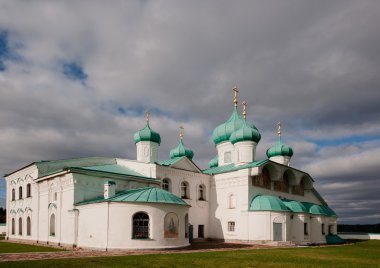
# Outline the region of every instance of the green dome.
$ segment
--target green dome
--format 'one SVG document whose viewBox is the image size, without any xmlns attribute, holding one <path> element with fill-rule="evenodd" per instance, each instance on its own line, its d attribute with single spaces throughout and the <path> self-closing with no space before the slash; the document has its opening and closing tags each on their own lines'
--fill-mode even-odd
<svg viewBox="0 0 380 268">
<path fill-rule="evenodd" d="M 214 140 L 215 145 L 219 144 L 225 141 L 228 141 L 232 133 L 239 129 L 243 126 L 244 121 L 243 120 L 238 113 L 237 108 L 238 107 L 235 107 L 232 114 L 228 120 L 225 123 L 221 124 L 214 129 L 212 136 L 213 142 Z"/>
<path fill-rule="evenodd" d="M 244 121 L 242 127 L 236 131 L 232 133 L 229 139 L 232 144 L 234 144 L 241 141 L 252 141 L 257 143 L 260 141 L 261 137 L 261 135 L 257 129 L 250 126 Z"/>
<path fill-rule="evenodd" d="M 310 214 L 319 215 L 327 215 L 326 211 L 325 211 L 321 205 L 319 205 L 312 203 L 306 202 L 302 202 L 302 203 L 308 211 Z"/>
<path fill-rule="evenodd" d="M 108 201 L 115 202 L 135 202 L 158 203 L 163 203 L 181 205 L 187 205 L 187 203 L 177 196 L 160 188 L 152 187 L 145 188 L 141 188 L 129 190 L 125 192 L 119 193 L 112 197 L 108 199 Z"/>
<path fill-rule="evenodd" d="M 211 168 L 219 166 L 218 165 L 218 156 L 215 156 L 209 163 L 209 167 Z"/>
<path fill-rule="evenodd" d="M 308 213 L 308 211 L 304 205 L 300 202 L 293 200 L 283 200 L 283 202 L 292 212 L 299 213 Z"/>
<path fill-rule="evenodd" d="M 137 143 L 143 141 L 149 141 L 154 142 L 159 144 L 161 143 L 161 139 L 159 134 L 151 129 L 149 125 L 149 122 L 147 122 L 146 127 L 139 131 L 134 134 L 134 139 L 135 143 Z"/>
<path fill-rule="evenodd" d="M 276 156 L 285 156 L 292 157 L 293 155 L 293 149 L 287 145 L 282 143 L 283 142 L 279 141 L 278 144 L 268 149 L 266 153 L 269 159 L 270 158 Z"/>
<path fill-rule="evenodd" d="M 252 211 L 290 211 L 286 205 L 277 197 L 276 196 L 264 195 L 256 195 L 258 196 L 254 197 L 250 204 L 249 210 Z"/>
<path fill-rule="evenodd" d="M 186 156 L 187 157 L 191 160 L 193 158 L 194 154 L 192 150 L 184 146 L 184 145 L 181 139 L 180 142 L 178 146 L 170 151 L 170 158 L 173 159 L 173 158 Z"/>
</svg>

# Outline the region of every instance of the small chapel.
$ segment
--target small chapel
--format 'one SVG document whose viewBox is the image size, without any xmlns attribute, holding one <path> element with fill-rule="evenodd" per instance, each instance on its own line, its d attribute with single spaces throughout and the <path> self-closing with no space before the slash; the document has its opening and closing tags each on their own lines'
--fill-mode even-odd
<svg viewBox="0 0 380 268">
<path fill-rule="evenodd" d="M 187 248 L 191 241 L 206 239 L 236 243 L 280 245 L 303 245 L 328 243 L 337 237 L 337 216 L 314 187 L 314 179 L 307 172 L 290 166 L 294 150 L 283 142 L 281 124 L 278 124 L 278 142 L 266 150 L 267 159 L 256 159 L 256 150 L 261 138 L 260 130 L 247 118 L 245 101 L 241 114 L 238 109 L 238 89 L 234 87 L 232 112 L 229 118 L 214 129 L 211 137 L 215 145 L 216 152 L 207 169 L 200 169 L 194 161 L 194 152 L 185 145 L 183 129 L 181 128 L 177 147 L 172 149 L 168 158 L 163 160 L 158 158 L 161 135 L 150 127 L 150 120 L 148 112 L 145 126 L 133 135 L 136 146 L 136 159 L 127 159 L 107 157 L 93 157 L 33 162 L 6 175 L 7 239 L 35 243 L 44 243 L 69 247 L 101 250 Z"/>
</svg>

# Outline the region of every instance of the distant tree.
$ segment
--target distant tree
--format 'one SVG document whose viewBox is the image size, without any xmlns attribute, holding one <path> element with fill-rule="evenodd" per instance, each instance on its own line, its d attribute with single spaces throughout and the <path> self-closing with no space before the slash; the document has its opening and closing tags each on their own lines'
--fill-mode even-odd
<svg viewBox="0 0 380 268">
<path fill-rule="evenodd" d="M 380 223 L 376 224 L 355 224 L 357 225 L 351 224 L 339 224 L 338 227 L 338 232 L 354 232 L 373 233 L 380 233 Z"/>
</svg>

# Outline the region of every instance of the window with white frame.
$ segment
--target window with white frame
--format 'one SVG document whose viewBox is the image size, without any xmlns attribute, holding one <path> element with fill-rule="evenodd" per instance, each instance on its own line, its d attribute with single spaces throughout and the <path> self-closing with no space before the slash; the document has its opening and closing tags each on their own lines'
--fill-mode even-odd
<svg viewBox="0 0 380 268">
<path fill-rule="evenodd" d="M 56 223 L 55 218 L 55 214 L 53 214 L 55 213 L 51 214 L 50 219 L 50 233 L 49 231 L 50 236 L 55 236 L 55 231 L 56 233 L 55 228 Z"/>
<path fill-rule="evenodd" d="M 26 221 L 27 227 L 27 236 L 30 236 L 31 234 L 31 220 L 29 216 L 27 218 L 27 223 Z"/>
<path fill-rule="evenodd" d="M 204 201 L 206 200 L 205 195 L 205 189 L 206 189 L 204 185 L 199 185 L 198 194 L 198 200 L 202 200 Z"/>
<path fill-rule="evenodd" d="M 18 224 L 19 229 L 19 233 L 17 234 L 22 235 L 22 219 L 20 216 L 19 221 L 19 226 Z"/>
<path fill-rule="evenodd" d="M 234 232 L 235 230 L 235 222 L 233 221 L 229 221 L 228 224 L 228 232 Z"/>
<path fill-rule="evenodd" d="M 170 192 L 170 187 L 171 189 L 170 184 L 170 180 L 166 178 L 165 177 L 162 181 L 161 187 L 162 189 L 167 191 Z"/>
<path fill-rule="evenodd" d="M 32 184 L 28 183 L 26 189 L 26 197 L 31 197 L 31 185 Z"/>
<path fill-rule="evenodd" d="M 19 188 L 19 199 L 22 199 L 23 198 L 22 187 L 21 185 Z"/>
<path fill-rule="evenodd" d="M 189 197 L 189 186 L 187 182 L 182 182 L 181 185 L 181 198 L 186 199 L 190 198 Z"/>
<path fill-rule="evenodd" d="M 228 206 L 228 208 L 232 209 L 236 208 L 236 196 L 234 194 L 230 194 L 232 195 L 229 195 Z"/>
</svg>

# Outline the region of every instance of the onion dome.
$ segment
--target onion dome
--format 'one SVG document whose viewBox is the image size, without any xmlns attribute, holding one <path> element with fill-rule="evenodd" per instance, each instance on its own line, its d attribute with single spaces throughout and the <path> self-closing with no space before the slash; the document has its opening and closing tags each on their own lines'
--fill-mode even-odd
<svg viewBox="0 0 380 268">
<path fill-rule="evenodd" d="M 160 144 L 161 142 L 161 138 L 159 134 L 150 128 L 149 123 L 149 112 L 146 113 L 147 121 L 145 128 L 142 129 L 134 134 L 134 139 L 135 143 L 137 143 L 143 141 L 149 141 L 154 142 Z"/>
<path fill-rule="evenodd" d="M 244 100 L 243 105 L 243 125 L 236 131 L 232 133 L 229 139 L 232 144 L 234 144 L 241 141 L 252 141 L 257 143 L 259 142 L 261 138 L 261 134 L 259 132 L 256 127 L 253 128 L 246 123 L 246 103 Z"/>
<path fill-rule="evenodd" d="M 218 165 L 218 156 L 215 156 L 209 163 L 209 167 L 212 168 L 219 166 Z"/>
<path fill-rule="evenodd" d="M 192 150 L 186 147 L 183 143 L 183 128 L 181 125 L 180 130 L 180 142 L 178 146 L 170 151 L 170 157 L 171 159 L 185 156 L 191 160 L 193 158 L 194 154 Z"/>
<path fill-rule="evenodd" d="M 214 140 L 215 145 L 219 144 L 225 141 L 228 141 L 232 133 L 241 128 L 243 124 L 243 120 L 242 119 L 238 113 L 237 107 L 235 107 L 232 114 L 228 120 L 225 123 L 221 124 L 214 129 L 212 136 L 213 142 Z"/>
<path fill-rule="evenodd" d="M 268 149 L 266 153 L 269 159 L 270 158 L 276 156 L 283 156 L 292 157 L 294 152 L 293 153 L 293 149 L 287 145 L 282 143 L 281 136 L 282 132 L 281 131 L 281 124 L 279 121 L 278 126 L 278 133 L 279 139 L 278 144 Z"/>
<path fill-rule="evenodd" d="M 269 159 L 270 158 L 276 156 L 285 156 L 292 157 L 293 155 L 293 149 L 287 145 L 282 143 L 283 142 L 279 142 L 278 144 L 268 149 L 266 153 Z"/>
</svg>

